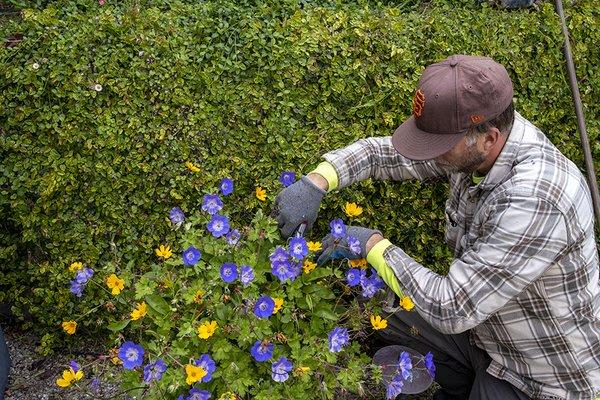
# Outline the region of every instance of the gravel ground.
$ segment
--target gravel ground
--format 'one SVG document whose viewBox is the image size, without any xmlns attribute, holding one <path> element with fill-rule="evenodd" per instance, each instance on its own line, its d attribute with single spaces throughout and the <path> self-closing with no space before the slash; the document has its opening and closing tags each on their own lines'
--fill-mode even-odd
<svg viewBox="0 0 600 400">
<path fill-rule="evenodd" d="M 100 345 L 96 342 L 84 347 L 91 349 L 84 354 L 73 354 L 66 351 L 49 356 L 42 356 L 35 351 L 39 344 L 39 340 L 32 332 L 22 332 L 6 327 L 5 334 L 12 363 L 11 374 L 5 400 L 76 400 L 99 399 L 131 399 L 120 391 L 117 384 L 111 382 L 115 368 L 105 355 L 95 351 Z M 56 380 L 61 374 L 64 369 L 68 368 L 70 360 L 76 360 L 84 369 L 86 376 L 78 383 L 78 387 L 61 388 L 56 385 Z M 398 397 L 398 400 L 429 400 L 438 386 L 434 384 L 428 391 L 418 396 Z M 98 378 L 101 382 L 98 388 L 94 389 L 92 385 L 93 378 Z M 355 399 L 355 396 L 348 397 L 341 395 L 338 399 Z M 378 392 L 375 388 L 371 388 L 370 393 Z M 385 398 L 382 390 L 381 399 Z"/>
<path fill-rule="evenodd" d="M 4 331 L 6 337 L 12 364 L 8 388 L 5 394 L 5 400 L 73 400 L 96 399 L 123 399 L 127 397 L 120 394 L 117 385 L 109 382 L 113 369 L 112 363 L 92 351 L 85 354 L 71 354 L 67 352 L 59 353 L 49 356 L 42 356 L 35 351 L 40 342 L 32 332 L 19 332 L 9 328 Z M 79 383 L 78 388 L 72 387 L 65 389 L 56 386 L 56 380 L 69 365 L 70 360 L 75 360 L 82 366 L 87 375 Z M 101 383 L 96 391 L 90 384 L 95 377 L 100 379 Z M 93 348 L 98 344 L 92 344 Z"/>
</svg>

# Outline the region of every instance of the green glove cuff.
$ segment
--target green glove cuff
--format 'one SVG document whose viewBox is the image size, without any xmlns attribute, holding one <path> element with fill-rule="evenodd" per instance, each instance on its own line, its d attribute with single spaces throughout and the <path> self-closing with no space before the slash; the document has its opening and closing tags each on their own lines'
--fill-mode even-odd
<svg viewBox="0 0 600 400">
<path fill-rule="evenodd" d="M 387 248 L 393 244 L 388 239 L 383 239 L 375 244 L 370 250 L 367 256 L 368 263 L 376 270 L 378 274 L 389 287 L 401 298 L 404 296 L 399 284 L 398 280 L 393 270 L 388 266 L 386 261 L 384 258 L 384 253 Z"/>
<path fill-rule="evenodd" d="M 319 174 L 325 178 L 328 182 L 328 186 L 327 192 L 330 192 L 338 187 L 338 176 L 336 171 L 332 164 L 326 161 L 322 161 L 311 173 L 315 173 Z"/>
</svg>

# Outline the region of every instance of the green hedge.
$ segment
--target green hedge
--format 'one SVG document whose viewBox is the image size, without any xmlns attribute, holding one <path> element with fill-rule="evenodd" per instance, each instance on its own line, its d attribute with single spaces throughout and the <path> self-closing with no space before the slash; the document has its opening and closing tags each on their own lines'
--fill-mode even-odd
<svg viewBox="0 0 600 400">
<path fill-rule="evenodd" d="M 198 208 L 203 194 L 225 176 L 235 180 L 237 205 L 232 212 L 234 219 L 249 222 L 257 207 L 269 212 L 269 202 L 262 204 L 254 196 L 255 186 L 265 187 L 271 201 L 281 187 L 276 180 L 283 169 L 305 174 L 320 161 L 320 154 L 364 137 L 387 135 L 408 116 L 414 87 L 424 67 L 453 53 L 489 55 L 506 66 L 514 80 L 517 110 L 539 126 L 567 156 L 584 166 L 563 62 L 561 30 L 551 4 L 543 4 L 538 12 L 523 11 L 509 12 L 466 2 L 436 1 L 403 9 L 391 4 L 344 3 L 327 5 L 282 0 L 255 4 L 215 0 L 190 5 L 179 2 L 121 2 L 100 7 L 96 2 L 56 2 L 41 10 L 24 10 L 21 18 L 0 26 L 6 45 L 0 48 L 0 261 L 2 265 L 0 301 L 13 303 L 13 311 L 57 332 L 64 317 L 94 304 L 76 301 L 68 289 L 68 264 L 78 260 L 96 269 L 144 273 L 157 245 L 174 240 L 165 216 L 173 205 L 188 211 Z M 442 241 L 445 186 L 366 181 L 327 197 L 314 238 L 326 231 L 329 219 L 341 215 L 345 201 L 355 201 L 366 209 L 357 222 L 381 229 L 392 241 L 435 270 L 444 271 L 451 256 Z M 593 0 L 567 4 L 575 58 L 596 166 L 600 171 L 600 49 L 600 12 Z M 201 173 L 183 173 L 188 160 L 201 167 Z M 101 313 L 86 323 L 91 328 L 105 324 Z"/>
</svg>

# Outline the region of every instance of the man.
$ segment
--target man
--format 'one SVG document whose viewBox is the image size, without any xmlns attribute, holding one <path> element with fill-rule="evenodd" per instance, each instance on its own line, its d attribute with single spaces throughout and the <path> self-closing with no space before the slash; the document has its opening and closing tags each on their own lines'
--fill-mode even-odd
<svg viewBox="0 0 600 400">
<path fill-rule="evenodd" d="M 320 202 L 325 193 L 368 178 L 399 180 L 444 178 L 450 182 L 450 196 L 446 204 L 446 241 L 455 253 L 447 276 L 437 274 L 421 265 L 377 231 L 361 227 L 348 227 L 348 234 L 360 240 L 362 252 L 356 257 L 365 257 L 393 291 L 412 297 L 417 312 L 398 311 L 389 318 L 383 337 L 391 342 L 409 346 L 423 353 L 432 350 L 437 367 L 436 380 L 442 388 L 435 397 L 439 399 L 594 399 L 600 395 L 600 308 L 598 255 L 594 238 L 592 204 L 587 184 L 577 167 L 556 149 L 538 129 L 514 110 L 512 83 L 504 67 L 488 58 L 458 55 L 427 67 L 419 82 L 413 102 L 413 116 L 399 126 L 392 136 L 367 138 L 324 155 L 325 161 L 312 172 L 281 192 L 276 199 L 277 219 L 284 236 L 290 236 L 303 221 L 310 229 L 316 218 Z M 323 254 L 331 254 L 332 240 L 324 240 Z"/>
</svg>

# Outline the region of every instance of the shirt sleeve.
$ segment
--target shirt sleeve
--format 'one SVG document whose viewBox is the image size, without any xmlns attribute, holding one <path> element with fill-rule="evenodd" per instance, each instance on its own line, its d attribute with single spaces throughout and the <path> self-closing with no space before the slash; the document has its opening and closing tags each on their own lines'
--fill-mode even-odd
<svg viewBox="0 0 600 400">
<path fill-rule="evenodd" d="M 336 173 L 336 186 L 340 189 L 356 182 L 371 178 L 383 180 L 407 180 L 412 179 L 423 180 L 446 177 L 445 172 L 431 160 L 425 161 L 416 161 L 405 158 L 393 147 L 390 136 L 384 137 L 372 137 L 360 140 L 344 148 L 338 149 L 324 154 L 323 158 L 332 165 Z"/>
<path fill-rule="evenodd" d="M 403 291 L 412 298 L 419 314 L 435 328 L 444 333 L 459 333 L 477 326 L 517 296 L 546 271 L 568 248 L 568 235 L 564 216 L 556 207 L 545 200 L 533 197 L 513 196 L 495 204 L 488 220 L 482 226 L 482 233 L 460 258 L 453 261 L 446 276 L 439 275 L 422 266 L 396 246 L 388 245 L 383 252 L 387 266 L 393 270 Z"/>
</svg>

